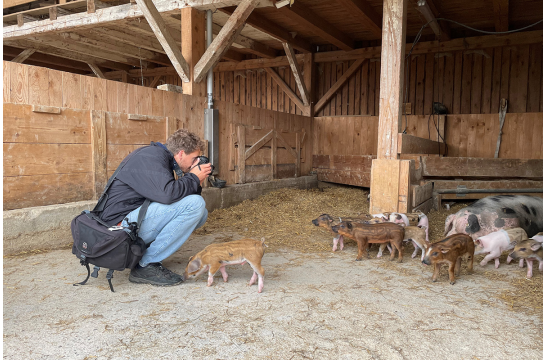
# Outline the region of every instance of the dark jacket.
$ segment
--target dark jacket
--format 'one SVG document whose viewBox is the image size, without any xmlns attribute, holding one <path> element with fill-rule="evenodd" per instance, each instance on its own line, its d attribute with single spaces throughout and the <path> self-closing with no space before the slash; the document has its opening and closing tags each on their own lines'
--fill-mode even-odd
<svg viewBox="0 0 545 360">
<path fill-rule="evenodd" d="M 125 216 L 142 205 L 146 198 L 162 204 L 171 204 L 191 194 L 201 194 L 200 180 L 195 174 L 189 173 L 175 181 L 173 171 L 175 164 L 173 154 L 161 144 L 152 142 L 151 145 L 134 151 L 121 162 L 125 164 L 116 177 L 108 191 L 108 199 L 100 218 L 110 225 L 114 225 L 122 221 Z"/>
</svg>

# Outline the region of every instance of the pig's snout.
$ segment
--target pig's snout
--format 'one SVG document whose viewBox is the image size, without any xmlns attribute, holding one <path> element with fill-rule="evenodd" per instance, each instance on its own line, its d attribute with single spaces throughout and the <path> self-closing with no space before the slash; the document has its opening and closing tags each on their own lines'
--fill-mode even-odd
<svg viewBox="0 0 545 360">
<path fill-rule="evenodd" d="M 314 220 L 312 220 L 313 225 L 318 226 L 318 223 L 316 219 Z"/>
<path fill-rule="evenodd" d="M 508 256 L 515 260 L 518 259 L 518 254 L 515 253 L 517 252 L 513 252 L 508 255 Z"/>
<path fill-rule="evenodd" d="M 338 233 L 339 226 L 335 226 L 331 227 L 331 229 L 334 233 Z"/>
<path fill-rule="evenodd" d="M 422 261 L 423 264 L 427 265 L 431 265 L 431 261 L 430 261 L 429 257 L 425 257 Z"/>
</svg>

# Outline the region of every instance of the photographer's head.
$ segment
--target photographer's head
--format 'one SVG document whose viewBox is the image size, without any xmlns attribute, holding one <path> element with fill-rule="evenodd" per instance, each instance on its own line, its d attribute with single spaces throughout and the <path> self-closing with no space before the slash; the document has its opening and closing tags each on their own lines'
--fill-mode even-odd
<svg viewBox="0 0 545 360">
<path fill-rule="evenodd" d="M 176 161 L 180 167 L 184 172 L 188 172 L 192 166 L 197 160 L 199 155 L 204 149 L 204 142 L 196 135 L 185 129 L 180 129 L 170 135 L 165 144 L 168 150 L 173 154 Z"/>
</svg>

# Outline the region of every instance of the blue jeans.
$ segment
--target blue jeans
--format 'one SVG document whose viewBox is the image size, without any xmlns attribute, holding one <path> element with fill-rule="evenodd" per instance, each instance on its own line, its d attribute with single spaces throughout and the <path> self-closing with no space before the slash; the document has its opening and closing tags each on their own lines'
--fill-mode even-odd
<svg viewBox="0 0 545 360">
<path fill-rule="evenodd" d="M 189 195 L 174 203 L 167 205 L 155 202 L 151 202 L 140 227 L 139 234 L 146 244 L 151 244 L 144 254 L 139 264 L 144 267 L 151 263 L 160 263 L 179 249 L 189 237 L 194 230 L 202 226 L 206 221 L 208 214 L 204 199 L 199 195 Z M 140 207 L 129 213 L 123 221 L 121 226 L 128 226 L 126 219 L 128 218 L 129 222 L 137 222 L 139 212 L 141 208 Z"/>
</svg>

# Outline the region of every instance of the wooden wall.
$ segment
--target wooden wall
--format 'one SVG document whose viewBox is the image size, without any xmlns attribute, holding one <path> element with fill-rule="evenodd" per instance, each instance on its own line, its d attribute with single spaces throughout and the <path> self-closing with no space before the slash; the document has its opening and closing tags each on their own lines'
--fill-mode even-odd
<svg viewBox="0 0 545 360">
<path fill-rule="evenodd" d="M 186 128 L 203 137 L 203 114 L 207 98 L 197 97 L 52 70 L 33 66 L 4 62 L 4 85 L 3 89 L 4 111 L 4 210 L 34 206 L 55 204 L 92 199 L 94 195 L 94 178 L 96 174 L 92 150 L 92 139 L 91 110 L 101 110 L 105 112 L 104 122 L 106 141 L 106 173 L 109 178 L 123 158 L 136 148 L 154 141 L 165 141 L 172 126 L 166 124 L 174 118 L 176 128 Z M 276 129 L 281 132 L 311 134 L 312 118 L 219 101 L 215 105 L 219 111 L 220 127 L 220 152 L 219 177 L 231 184 L 235 183 L 235 171 L 230 166 L 230 158 L 235 150 L 234 135 L 231 130 L 238 125 L 244 125 L 252 129 Z M 32 111 L 32 105 L 54 106 L 61 109 L 61 114 L 36 113 Z M 302 158 L 312 159 L 312 140 L 302 145 Z M 256 156 L 248 159 L 251 165 L 271 165 L 265 157 Z M 307 175 L 311 170 L 311 160 L 301 163 L 301 175 Z M 133 121 L 128 119 L 128 114 L 147 115 L 146 121 Z M 246 181 L 256 181 L 249 175 Z"/>
<path fill-rule="evenodd" d="M 405 70 L 405 89 L 404 102 L 411 103 L 412 115 L 426 115 L 431 113 L 432 103 L 436 101 L 445 104 L 451 114 L 482 114 L 497 113 L 500 99 L 507 98 L 509 102 L 508 111 L 512 113 L 535 112 L 542 112 L 543 83 L 542 64 L 543 43 L 530 45 L 500 47 L 481 50 L 460 51 L 412 55 Z M 302 113 L 281 90 L 265 71 L 259 70 L 214 73 L 214 98 L 219 100 L 284 112 L 299 114 Z M 380 58 L 365 60 L 361 66 L 339 90 L 316 116 L 377 115 L 380 89 Z M 356 61 L 340 61 L 317 63 L 314 87 L 316 103 L 349 68 Z M 294 91 L 298 91 L 290 67 L 274 68 Z M 181 84 L 181 80 L 176 76 L 168 76 L 163 80 L 168 83 Z"/>
<path fill-rule="evenodd" d="M 378 132 L 378 116 L 338 116 L 334 117 L 318 117 L 314 118 L 313 146 L 315 155 L 376 155 Z M 449 157 L 473 157 L 494 158 L 499 129 L 499 114 L 464 114 L 446 116 L 445 135 Z M 543 113 L 518 113 L 506 115 L 500 149 L 499 158 L 514 159 L 543 159 Z M 403 127 L 407 122 L 407 134 L 437 140 L 437 133 L 433 123 L 433 119 L 426 115 L 402 117 Z M 430 132 L 428 134 L 428 120 Z"/>
</svg>

